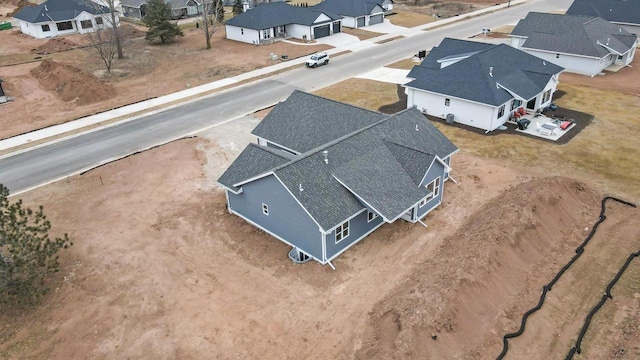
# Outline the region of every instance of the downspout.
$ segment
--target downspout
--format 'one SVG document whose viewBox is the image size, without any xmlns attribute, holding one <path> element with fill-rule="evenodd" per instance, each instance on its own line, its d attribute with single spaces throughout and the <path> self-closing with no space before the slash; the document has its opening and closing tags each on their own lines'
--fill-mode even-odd
<svg viewBox="0 0 640 360">
<path fill-rule="evenodd" d="M 327 265 L 328 263 L 330 267 L 335 271 L 336 269 L 332 263 L 328 260 L 327 261 Z"/>
<path fill-rule="evenodd" d="M 423 221 L 419 219 L 418 222 L 424 226 L 426 228 L 428 228 L 427 224 L 423 222 Z"/>
</svg>

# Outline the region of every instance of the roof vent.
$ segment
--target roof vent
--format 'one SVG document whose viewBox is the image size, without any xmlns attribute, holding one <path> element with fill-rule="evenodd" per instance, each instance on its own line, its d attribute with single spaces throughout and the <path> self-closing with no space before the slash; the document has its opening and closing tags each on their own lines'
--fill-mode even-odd
<svg viewBox="0 0 640 360">
<path fill-rule="evenodd" d="M 417 131 L 419 131 L 419 126 L 420 125 L 416 124 L 415 129 Z"/>
<path fill-rule="evenodd" d="M 304 191 L 304 190 L 301 183 L 299 185 L 299 190 L 300 192 Z"/>
<path fill-rule="evenodd" d="M 329 163 L 328 156 L 328 151 L 326 150 L 323 151 L 324 159 L 325 164 L 328 164 Z"/>
<path fill-rule="evenodd" d="M 493 67 L 489 67 L 489 74 L 492 78 L 493 76 Z"/>
<path fill-rule="evenodd" d="M 48 11 L 47 5 L 44 5 L 45 12 L 46 11 Z"/>
<path fill-rule="evenodd" d="M 543 65 L 547 66 L 546 65 L 546 61 L 543 60 Z"/>
<path fill-rule="evenodd" d="M 611 38 L 607 38 L 606 46 L 607 45 L 608 47 L 610 39 Z"/>
</svg>

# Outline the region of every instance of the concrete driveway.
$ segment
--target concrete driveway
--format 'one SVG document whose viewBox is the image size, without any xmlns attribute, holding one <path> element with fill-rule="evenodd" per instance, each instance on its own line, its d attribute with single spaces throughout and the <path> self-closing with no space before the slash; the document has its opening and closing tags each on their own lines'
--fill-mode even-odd
<svg viewBox="0 0 640 360">
<path fill-rule="evenodd" d="M 387 34 L 407 29 L 406 27 L 405 27 L 394 25 L 388 19 L 384 19 L 383 23 L 368 26 L 362 29 L 374 32 Z"/>
</svg>

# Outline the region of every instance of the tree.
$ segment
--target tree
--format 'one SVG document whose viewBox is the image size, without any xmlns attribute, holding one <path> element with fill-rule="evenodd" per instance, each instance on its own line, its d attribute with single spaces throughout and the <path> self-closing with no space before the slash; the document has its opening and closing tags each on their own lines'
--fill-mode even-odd
<svg viewBox="0 0 640 360">
<path fill-rule="evenodd" d="M 108 74 L 111 72 L 112 64 L 117 52 L 117 36 L 109 29 L 98 29 L 97 31 L 89 33 L 85 35 L 91 45 L 96 51 L 105 65 Z"/>
<path fill-rule="evenodd" d="M 8 198 L 9 190 L 0 183 L 0 303 L 14 302 L 24 304 L 36 304 L 48 290 L 45 286 L 45 280 L 50 273 L 59 271 L 58 251 L 73 245 L 66 234 L 51 240 L 48 235 L 51 225 L 44 215 L 42 205 L 36 212 L 28 208 L 23 208 L 21 200 L 11 203 Z"/>
<path fill-rule="evenodd" d="M 242 2 L 242 0 L 235 0 L 232 10 L 235 17 L 236 16 L 244 12 Z"/>
<path fill-rule="evenodd" d="M 203 0 L 202 5 L 202 15 L 199 21 L 199 28 L 205 33 L 206 47 L 207 49 L 211 49 L 211 36 L 216 30 L 222 22 L 224 17 L 224 9 L 222 0 Z"/>
<path fill-rule="evenodd" d="M 171 22 L 171 7 L 163 0 L 148 0 L 146 8 L 146 15 L 143 19 L 143 21 L 149 28 L 145 36 L 146 41 L 152 41 L 159 38 L 162 43 L 171 42 L 178 36 L 185 36 L 177 24 Z"/>
</svg>

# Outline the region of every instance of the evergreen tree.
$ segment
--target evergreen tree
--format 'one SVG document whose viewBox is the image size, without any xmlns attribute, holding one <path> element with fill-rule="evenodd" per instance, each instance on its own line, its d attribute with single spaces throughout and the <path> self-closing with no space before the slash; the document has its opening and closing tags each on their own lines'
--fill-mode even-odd
<svg viewBox="0 0 640 360">
<path fill-rule="evenodd" d="M 143 21 L 149 29 L 146 33 L 145 38 L 148 41 L 152 41 L 159 38 L 162 43 L 173 41 L 177 36 L 185 36 L 177 24 L 171 22 L 171 9 L 168 3 L 163 0 L 148 0 L 146 8 L 146 14 Z"/>
<path fill-rule="evenodd" d="M 11 203 L 8 198 L 9 190 L 0 183 L 0 303 L 33 304 L 37 303 L 48 290 L 45 285 L 45 280 L 48 274 L 59 271 L 58 250 L 74 245 L 69 240 L 67 234 L 60 238 L 50 239 L 48 235 L 51 225 L 44 215 L 42 205 L 36 212 L 28 208 L 23 208 L 21 200 Z"/>
<path fill-rule="evenodd" d="M 233 5 L 233 12 L 234 16 L 236 16 L 242 13 L 243 13 L 243 9 L 242 0 L 235 0 L 234 4 Z"/>
</svg>

